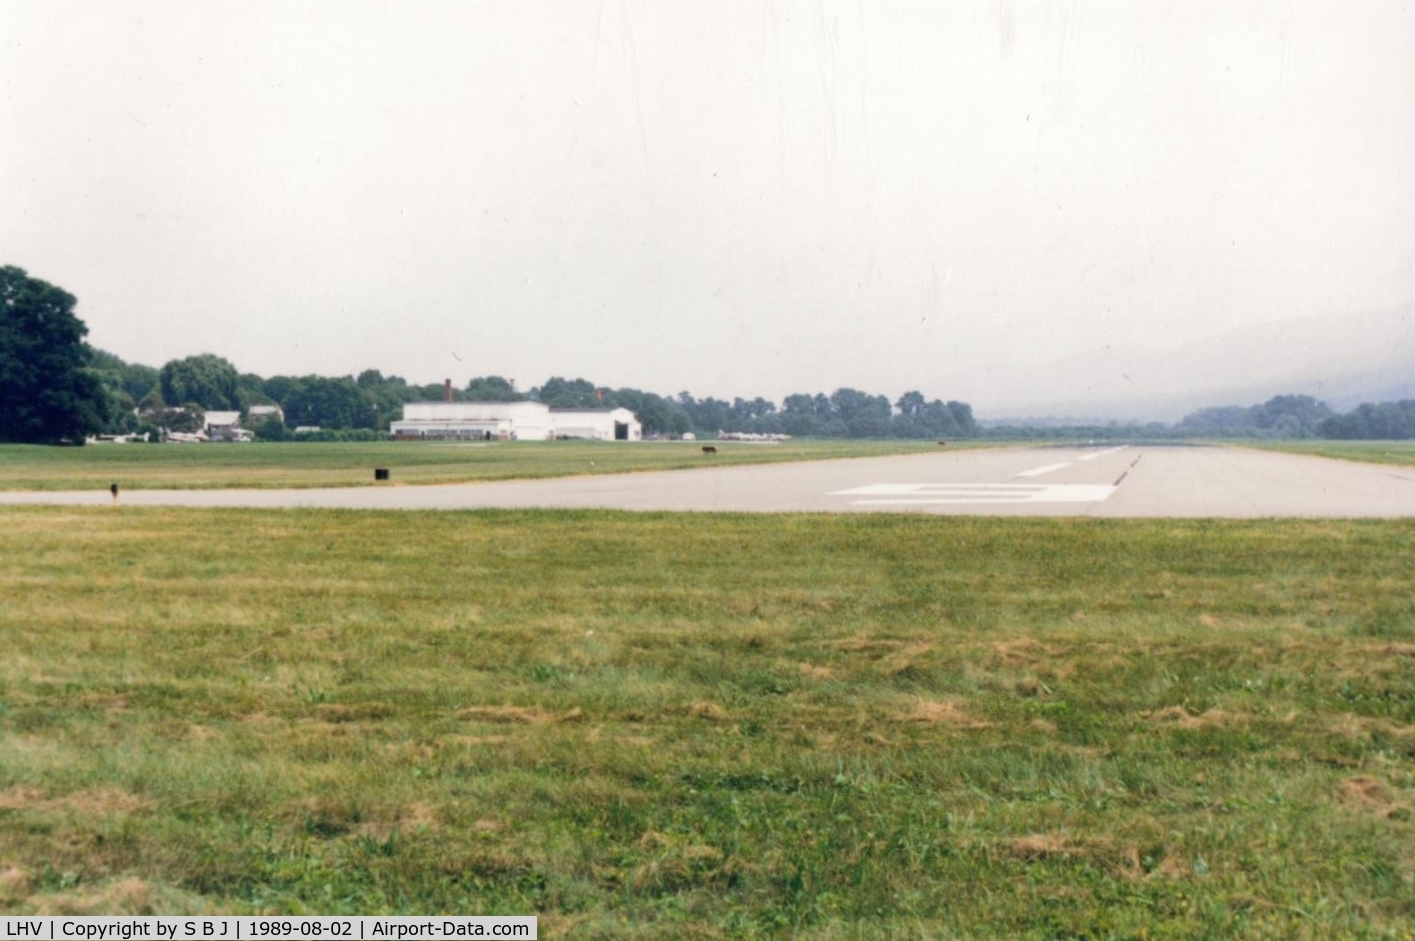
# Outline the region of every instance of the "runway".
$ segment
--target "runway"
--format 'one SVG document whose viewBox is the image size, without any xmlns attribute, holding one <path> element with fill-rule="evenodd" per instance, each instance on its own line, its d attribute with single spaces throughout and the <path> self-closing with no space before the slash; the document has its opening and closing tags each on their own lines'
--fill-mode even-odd
<svg viewBox="0 0 1415 941">
<path fill-rule="evenodd" d="M 161 506 L 423 510 L 494 508 L 597 508 L 642 511 L 740 512 L 880 512 L 1002 516 L 1185 517 L 1258 518 L 1262 517 L 1387 518 L 1415 517 L 1415 470 L 1237 448 L 1108 446 L 1096 448 L 1007 448 L 948 451 L 919 455 L 517 481 L 426 486 L 381 485 L 357 488 L 274 490 L 138 490 L 122 492 L 119 506 Z M 107 489 L 81 492 L 2 492 L 1 504 L 111 505 Z"/>
</svg>

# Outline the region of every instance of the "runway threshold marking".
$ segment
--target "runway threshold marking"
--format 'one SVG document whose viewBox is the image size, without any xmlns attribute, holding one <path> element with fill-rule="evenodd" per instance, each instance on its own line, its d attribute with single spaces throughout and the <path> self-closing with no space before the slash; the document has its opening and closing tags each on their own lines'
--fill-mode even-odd
<svg viewBox="0 0 1415 941">
<path fill-rule="evenodd" d="M 934 483 L 912 484 L 880 483 L 830 493 L 835 496 L 857 496 L 867 498 L 850 501 L 853 506 L 903 506 L 981 504 L 1071 503 L 1101 502 L 1113 494 L 1117 488 L 1110 485 L 1077 485 Z"/>
<path fill-rule="evenodd" d="M 1060 462 L 1029 470 L 1016 474 L 1015 477 L 1020 478 L 1028 478 L 1038 476 L 1070 466 L 1070 462 Z"/>
</svg>

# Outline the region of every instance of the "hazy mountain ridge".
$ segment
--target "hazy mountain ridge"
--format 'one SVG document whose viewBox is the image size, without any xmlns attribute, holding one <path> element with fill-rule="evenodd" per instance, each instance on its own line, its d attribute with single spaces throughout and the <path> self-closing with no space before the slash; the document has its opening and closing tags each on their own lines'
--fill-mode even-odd
<svg viewBox="0 0 1415 941">
<path fill-rule="evenodd" d="M 1415 305 L 1380 310 L 1297 319 L 1235 328 L 1166 351 L 1102 348 L 1029 369 L 1011 384 L 1020 391 L 1009 400 L 980 404 L 979 412 L 988 420 L 1044 416 L 1082 416 L 1094 420 L 1176 420 L 1191 411 L 1208 406 L 1256 404 L 1281 393 L 1310 394 L 1342 412 L 1364 402 L 1415 398 Z M 1065 390 L 1051 396 L 1037 390 Z"/>
</svg>

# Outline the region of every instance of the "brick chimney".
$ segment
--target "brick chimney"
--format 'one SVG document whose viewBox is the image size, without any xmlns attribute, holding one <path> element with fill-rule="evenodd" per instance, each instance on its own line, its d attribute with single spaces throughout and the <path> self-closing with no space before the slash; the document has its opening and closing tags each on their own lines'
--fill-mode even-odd
<svg viewBox="0 0 1415 941">
<path fill-rule="evenodd" d="M 444 402 L 452 403 L 452 382 L 450 378 L 445 380 L 444 387 Z"/>
</svg>

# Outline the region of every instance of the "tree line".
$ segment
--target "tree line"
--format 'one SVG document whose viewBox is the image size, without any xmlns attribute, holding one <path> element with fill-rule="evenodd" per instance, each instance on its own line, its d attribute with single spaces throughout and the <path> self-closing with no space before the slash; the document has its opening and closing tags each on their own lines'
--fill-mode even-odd
<svg viewBox="0 0 1415 941">
<path fill-rule="evenodd" d="M 222 356 L 203 354 L 169 361 L 160 368 L 134 363 L 85 343 L 87 328 L 73 312 L 75 297 L 10 265 L 0 269 L 0 441 L 28 442 L 82 441 L 87 434 L 199 430 L 206 411 L 237 411 L 248 417 L 254 405 L 278 405 L 284 417 L 248 422 L 259 439 L 282 440 L 300 426 L 321 428 L 320 438 L 376 438 L 386 433 L 407 402 L 442 400 L 443 383 L 419 384 L 369 368 L 355 376 L 264 376 L 241 372 Z M 779 403 L 762 398 L 698 398 L 686 391 L 669 396 L 632 388 L 610 388 L 579 378 L 554 377 L 523 393 L 504 376 L 477 376 L 450 392 L 457 401 L 540 401 L 552 407 L 630 409 L 650 436 L 712 435 L 719 431 L 811 437 L 1004 438 L 1150 438 L 1211 437 L 1375 439 L 1415 439 L 1415 400 L 1363 404 L 1341 415 L 1310 395 L 1279 395 L 1260 405 L 1203 408 L 1172 425 L 1160 423 L 1041 427 L 1036 423 L 981 428 L 967 402 L 928 399 L 916 390 L 895 399 L 851 388 L 788 395 Z"/>
<path fill-rule="evenodd" d="M 258 438 L 280 441 L 302 426 L 320 428 L 322 437 L 375 437 L 387 431 L 406 403 L 443 399 L 444 385 L 437 383 L 419 385 L 372 368 L 353 376 L 265 376 L 241 372 L 228 359 L 208 353 L 171 360 L 159 368 L 127 361 L 83 341 L 88 329 L 74 313 L 75 297 L 14 267 L 3 267 L 0 276 L 0 441 L 82 441 L 86 435 L 200 430 L 206 411 L 240 411 Z M 585 379 L 554 377 L 522 394 L 509 379 L 495 375 L 478 377 L 450 391 L 454 401 L 538 400 L 552 407 L 625 407 L 636 414 L 647 435 L 713 434 L 719 431 L 841 437 L 969 437 L 979 432 L 968 403 L 931 401 L 915 390 L 895 401 L 850 388 L 788 396 L 781 405 L 762 398 L 700 399 L 685 391 L 669 396 L 637 389 L 600 386 Z M 278 405 L 283 416 L 249 420 L 253 406 Z"/>
<path fill-rule="evenodd" d="M 207 410 L 231 410 L 248 414 L 254 405 L 279 405 L 284 417 L 248 424 L 261 440 L 282 440 L 299 426 L 318 427 L 327 432 L 386 432 L 408 402 L 443 400 L 446 390 L 442 383 L 418 385 L 371 368 L 351 377 L 297 376 L 264 377 L 242 372 L 222 357 L 206 354 L 173 360 L 159 368 L 127 363 L 112 353 L 90 349 L 89 367 L 110 400 L 105 431 L 115 433 L 154 431 L 158 426 L 179 431 Z M 906 393 L 892 404 L 887 397 L 844 387 L 829 395 L 822 393 L 789 395 L 781 405 L 762 398 L 698 398 L 686 391 L 670 396 L 627 387 L 611 388 L 580 378 L 555 377 L 522 393 L 504 376 L 480 376 L 450 390 L 453 401 L 538 401 L 555 408 L 627 408 L 639 418 L 646 435 L 676 437 L 690 432 L 709 436 L 719 431 L 827 437 L 973 437 L 979 432 L 968 403 L 929 401 L 917 390 Z"/>
</svg>

